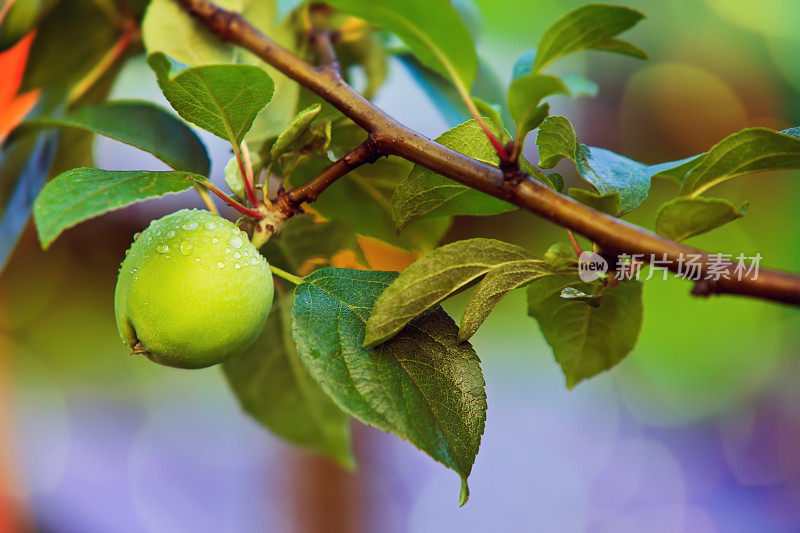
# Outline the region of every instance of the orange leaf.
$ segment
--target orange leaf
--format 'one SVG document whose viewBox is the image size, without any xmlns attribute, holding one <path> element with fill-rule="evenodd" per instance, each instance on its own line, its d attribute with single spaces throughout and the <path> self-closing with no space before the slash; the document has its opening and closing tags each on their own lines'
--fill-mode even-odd
<svg viewBox="0 0 800 533">
<path fill-rule="evenodd" d="M 0 53 L 0 79 L 4 80 L 0 87 L 0 111 L 4 108 L 6 103 L 10 102 L 17 93 L 22 81 L 26 63 L 29 55 L 30 47 L 37 31 L 33 30 L 10 49 Z"/>
<path fill-rule="evenodd" d="M 11 101 L 0 107 L 0 142 L 23 120 L 28 113 L 35 105 L 39 96 L 39 90 L 33 90 L 15 97 Z"/>
</svg>

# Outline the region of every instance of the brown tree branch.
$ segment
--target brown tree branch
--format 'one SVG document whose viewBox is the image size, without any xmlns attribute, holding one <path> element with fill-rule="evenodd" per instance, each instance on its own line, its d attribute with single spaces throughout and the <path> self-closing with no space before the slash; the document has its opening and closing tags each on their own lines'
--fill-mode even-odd
<svg viewBox="0 0 800 533">
<path fill-rule="evenodd" d="M 677 273 L 687 256 L 699 255 L 702 275 L 707 275 L 710 265 L 720 264 L 703 251 L 666 239 L 644 229 L 590 208 L 554 191 L 526 175 L 518 182 L 504 180 L 500 170 L 467 157 L 430 140 L 393 120 L 350 87 L 337 75 L 324 67 L 312 66 L 264 35 L 238 14 L 223 10 L 208 0 L 176 0 L 193 16 L 222 39 L 246 48 L 286 75 L 323 98 L 368 132 L 378 150 L 387 154 L 397 155 L 462 184 L 507 201 L 578 233 L 597 243 L 605 254 L 642 254 L 646 260 L 652 257 L 669 260 L 669 269 Z M 800 305 L 800 275 L 761 268 L 756 276 L 752 272 L 737 280 L 731 264 L 729 268 L 731 279 L 720 279 L 712 284 L 705 284 L 703 293 L 734 294 Z"/>
</svg>

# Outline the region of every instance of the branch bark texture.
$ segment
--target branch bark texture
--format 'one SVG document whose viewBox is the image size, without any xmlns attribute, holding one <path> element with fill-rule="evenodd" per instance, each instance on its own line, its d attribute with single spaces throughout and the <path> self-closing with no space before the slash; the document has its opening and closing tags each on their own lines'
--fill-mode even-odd
<svg viewBox="0 0 800 533">
<path fill-rule="evenodd" d="M 399 156 L 462 184 L 509 202 L 580 234 L 598 244 L 605 254 L 641 254 L 647 259 L 653 256 L 660 261 L 667 260 L 671 271 L 679 272 L 681 261 L 690 256 L 699 256 L 703 277 L 710 268 L 719 267 L 719 261 L 703 251 L 662 237 L 644 229 L 595 210 L 556 192 L 527 175 L 518 180 L 505 180 L 502 171 L 453 151 L 409 129 L 388 116 L 343 81 L 334 67 L 311 65 L 266 36 L 239 15 L 220 8 L 208 0 L 176 0 L 189 13 L 220 38 L 249 50 L 284 74 L 323 98 L 368 132 L 371 143 L 380 154 Z M 800 275 L 761 268 L 757 274 L 750 272 L 738 280 L 730 264 L 730 278 L 704 282 L 700 295 L 732 294 L 800 305 Z"/>
</svg>

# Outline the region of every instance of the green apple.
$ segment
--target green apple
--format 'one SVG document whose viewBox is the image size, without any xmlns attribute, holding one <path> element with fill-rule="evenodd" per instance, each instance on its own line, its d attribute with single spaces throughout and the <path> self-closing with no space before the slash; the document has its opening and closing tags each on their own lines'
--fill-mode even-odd
<svg viewBox="0 0 800 533">
<path fill-rule="evenodd" d="M 229 221 L 207 211 L 197 210 L 182 210 L 154 221 L 134 240 L 119 271 L 115 294 L 115 310 L 118 329 L 125 343 L 132 348 L 134 354 L 143 354 L 156 363 L 179 368 L 201 368 L 216 364 L 241 353 L 250 347 L 263 328 L 273 300 L 273 282 L 268 263 L 248 239 L 246 234 Z"/>
</svg>

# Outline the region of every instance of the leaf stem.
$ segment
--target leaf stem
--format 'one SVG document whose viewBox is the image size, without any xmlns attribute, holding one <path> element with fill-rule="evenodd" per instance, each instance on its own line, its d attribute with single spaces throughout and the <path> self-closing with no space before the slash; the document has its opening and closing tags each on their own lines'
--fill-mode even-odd
<svg viewBox="0 0 800 533">
<path fill-rule="evenodd" d="M 216 195 L 231 207 L 238 211 L 240 213 L 250 218 L 257 220 L 262 219 L 262 213 L 256 210 L 250 209 L 238 203 L 234 199 L 227 195 L 218 188 L 208 179 L 204 179 L 202 180 L 194 180 L 197 184 L 201 185 Z"/>
<path fill-rule="evenodd" d="M 303 279 L 288 272 L 270 264 L 269 267 L 273 274 L 292 283 L 296 285 L 303 283 Z"/>
<path fill-rule="evenodd" d="M 566 229 L 566 232 L 573 247 L 576 253 L 580 257 L 583 251 L 574 234 L 570 229 Z"/>
<path fill-rule="evenodd" d="M 242 151 L 247 150 L 247 146 L 243 141 L 241 146 L 233 146 L 234 153 L 237 161 L 248 199 L 253 206 L 259 206 L 260 204 L 255 194 L 252 173 L 252 167 L 249 160 L 249 152 L 247 156 L 248 163 L 246 167 Z"/>
</svg>

